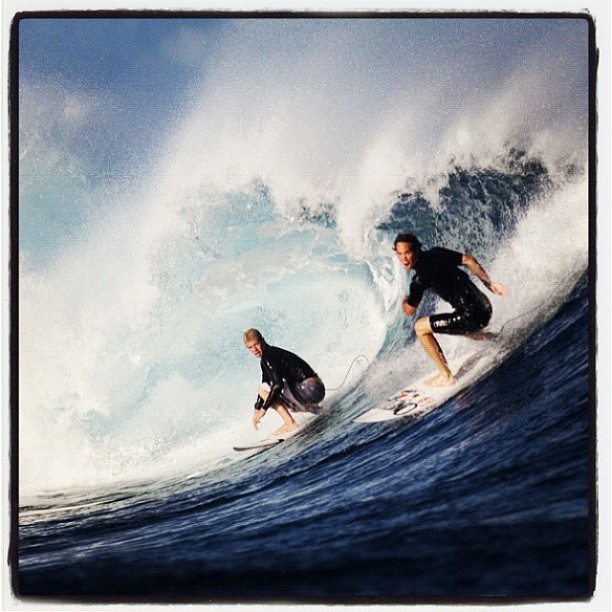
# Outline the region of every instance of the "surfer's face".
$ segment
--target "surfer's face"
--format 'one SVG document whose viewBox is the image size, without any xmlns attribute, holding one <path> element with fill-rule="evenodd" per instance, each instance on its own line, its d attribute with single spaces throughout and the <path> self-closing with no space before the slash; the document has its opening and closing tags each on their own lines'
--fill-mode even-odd
<svg viewBox="0 0 612 612">
<path fill-rule="evenodd" d="M 417 254 L 410 243 L 402 242 L 398 242 L 395 247 L 395 251 L 398 258 L 403 267 L 407 270 L 412 270 L 416 262 Z"/>
<path fill-rule="evenodd" d="M 263 347 L 261 342 L 256 340 L 248 340 L 245 344 L 247 348 L 252 354 L 258 358 L 261 358 L 262 352 Z"/>
</svg>

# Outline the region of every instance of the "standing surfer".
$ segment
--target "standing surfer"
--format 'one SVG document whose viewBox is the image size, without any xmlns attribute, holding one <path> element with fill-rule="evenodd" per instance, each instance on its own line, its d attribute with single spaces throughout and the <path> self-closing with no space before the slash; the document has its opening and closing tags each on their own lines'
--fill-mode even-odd
<svg viewBox="0 0 612 612">
<path fill-rule="evenodd" d="M 393 248 L 400 262 L 406 270 L 415 272 L 410 285 L 409 295 L 404 298 L 402 306 L 404 313 L 408 316 L 414 316 L 425 291 L 430 289 L 455 309 L 452 313 L 437 314 L 419 318 L 414 325 L 415 332 L 426 352 L 434 361 L 439 371 L 437 376 L 427 381 L 428 386 L 450 386 L 456 382 L 434 333 L 442 333 L 460 335 L 471 335 L 485 328 L 491 319 L 492 309 L 489 299 L 474 285 L 467 274 L 458 267 L 464 266 L 481 281 L 494 294 L 504 296 L 508 295 L 508 288 L 500 283 L 493 282 L 478 261 L 473 256 L 439 247 L 424 251 L 416 235 L 401 233 L 396 237 Z"/>
<path fill-rule="evenodd" d="M 244 342 L 249 351 L 260 360 L 262 372 L 262 382 L 255 405 L 255 412 L 253 416 L 253 424 L 256 430 L 260 421 L 269 407 L 274 408 L 285 424 L 271 435 L 277 435 L 289 432 L 297 428 L 298 424 L 289 411 L 318 413 L 318 403 L 322 401 L 325 395 L 325 388 L 321 380 L 308 363 L 296 355 L 284 349 L 268 345 L 260 332 L 256 329 L 249 329 L 244 334 Z"/>
</svg>

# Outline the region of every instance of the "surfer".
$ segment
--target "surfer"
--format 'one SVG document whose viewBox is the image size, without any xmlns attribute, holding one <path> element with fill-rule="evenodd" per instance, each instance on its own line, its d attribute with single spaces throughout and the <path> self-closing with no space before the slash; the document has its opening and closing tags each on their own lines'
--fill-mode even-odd
<svg viewBox="0 0 612 612">
<path fill-rule="evenodd" d="M 244 334 L 244 342 L 249 351 L 260 360 L 262 372 L 262 383 L 259 389 L 253 417 L 253 424 L 256 430 L 260 421 L 269 407 L 275 409 L 284 422 L 283 426 L 271 435 L 277 435 L 289 432 L 297 428 L 298 424 L 289 412 L 311 412 L 316 414 L 325 395 L 325 385 L 307 362 L 287 350 L 269 345 L 258 330 L 250 328 Z"/>
<path fill-rule="evenodd" d="M 430 289 L 454 308 L 453 312 L 433 315 L 419 318 L 414 325 L 415 332 L 426 352 L 434 361 L 439 371 L 437 376 L 427 381 L 428 386 L 450 386 L 456 382 L 434 333 L 465 335 L 478 339 L 490 337 L 490 334 L 478 333 L 488 325 L 492 312 L 491 302 L 474 284 L 463 270 L 458 267 L 463 265 L 482 282 L 492 293 L 502 296 L 508 295 L 507 286 L 492 281 L 485 270 L 473 256 L 439 247 L 423 250 L 420 242 L 414 234 L 401 233 L 396 237 L 393 248 L 400 262 L 406 270 L 415 272 L 410 285 L 409 295 L 404 298 L 402 306 L 404 313 L 408 316 L 414 316 L 425 291 Z"/>
</svg>

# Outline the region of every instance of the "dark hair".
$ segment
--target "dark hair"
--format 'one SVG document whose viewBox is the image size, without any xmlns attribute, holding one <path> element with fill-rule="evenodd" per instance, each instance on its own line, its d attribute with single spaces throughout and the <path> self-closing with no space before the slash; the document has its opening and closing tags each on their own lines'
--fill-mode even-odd
<svg viewBox="0 0 612 612">
<path fill-rule="evenodd" d="M 398 243 L 406 243 L 410 244 L 414 252 L 420 252 L 422 247 L 421 243 L 415 235 L 411 233 L 399 233 L 395 239 L 393 249 L 395 250 Z"/>
</svg>

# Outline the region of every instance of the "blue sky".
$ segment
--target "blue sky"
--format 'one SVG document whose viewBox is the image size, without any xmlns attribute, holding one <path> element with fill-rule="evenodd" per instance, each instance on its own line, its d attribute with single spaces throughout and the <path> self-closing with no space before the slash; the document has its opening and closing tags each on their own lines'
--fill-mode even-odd
<svg viewBox="0 0 612 612">
<path fill-rule="evenodd" d="M 164 121 L 185 103 L 188 90 L 204 73 L 207 51 L 214 43 L 214 39 L 222 25 L 220 20 L 110 19 L 60 19 L 25 19 L 20 22 L 20 77 L 22 82 L 40 81 L 57 84 L 70 90 L 87 91 L 113 100 L 105 109 L 114 108 L 113 125 L 107 125 L 107 130 L 122 133 L 127 129 L 132 135 L 134 123 L 142 123 L 142 136 L 149 130 L 151 136 L 163 129 Z"/>
<path fill-rule="evenodd" d="M 87 87 L 121 91 L 126 98 L 135 100 L 146 108 L 168 108 L 181 99 L 184 89 L 202 76 L 206 61 L 232 20 L 219 19 L 163 18 L 126 19 L 118 17 L 110 19 L 23 19 L 20 23 L 20 68 L 23 76 L 44 75 L 48 78 L 66 79 Z M 516 50 L 528 46 L 552 33 L 555 51 L 560 40 L 565 38 L 568 48 L 576 36 L 584 34 L 586 22 L 575 21 L 530 19 L 465 20 L 438 19 L 414 22 L 406 28 L 405 38 L 419 41 L 424 54 L 419 63 L 456 59 L 459 63 L 464 57 L 481 58 L 483 70 L 495 71 L 511 64 Z M 387 20 L 390 46 L 396 44 L 400 20 Z M 271 25 L 269 39 L 266 44 L 274 44 L 274 31 Z M 313 20 L 313 31 L 317 30 L 316 20 Z"/>
<path fill-rule="evenodd" d="M 222 20 L 172 19 L 92 19 L 39 19 L 25 19 L 20 22 L 20 64 L 25 71 L 44 72 L 50 75 L 68 75 L 72 78 L 95 87 L 120 87 L 127 82 L 136 87 L 152 78 L 155 85 L 163 87 L 170 82 L 186 82 L 201 69 L 206 53 L 206 49 L 222 25 Z"/>
</svg>

